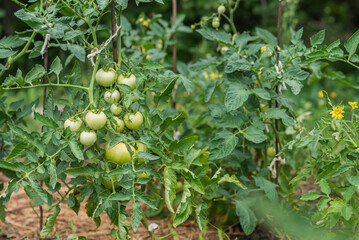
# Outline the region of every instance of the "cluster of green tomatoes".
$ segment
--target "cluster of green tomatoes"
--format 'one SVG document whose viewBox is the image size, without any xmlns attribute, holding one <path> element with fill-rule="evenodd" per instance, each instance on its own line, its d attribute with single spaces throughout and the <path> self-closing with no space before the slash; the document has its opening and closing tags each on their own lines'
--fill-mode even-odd
<svg viewBox="0 0 359 240">
<path fill-rule="evenodd" d="M 116 89 L 112 90 L 107 90 L 104 94 L 104 99 L 106 103 L 111 104 L 110 110 L 113 114 L 112 121 L 115 125 L 114 130 L 119 133 L 126 127 L 128 130 L 135 130 L 140 128 L 143 124 L 143 116 L 141 112 L 129 112 L 124 114 L 122 120 L 119 116 L 124 113 L 122 107 L 119 102 L 121 98 L 121 93 Z M 102 109 L 88 110 L 85 115 L 84 120 L 88 130 L 85 130 L 80 133 L 80 141 L 83 146 L 93 146 L 97 141 L 97 135 L 96 131 L 102 129 L 106 125 L 108 118 Z M 105 148 L 105 157 L 107 161 L 115 164 L 122 165 L 130 161 L 134 158 L 137 158 L 137 151 L 146 152 L 146 147 L 142 142 L 137 142 L 134 147 L 130 145 L 130 147 L 133 153 L 132 157 L 127 148 L 125 143 L 121 142 L 109 149 L 109 144 L 108 142 Z M 123 84 L 128 86 L 133 90 L 136 85 L 136 76 L 132 74 L 128 76 L 120 75 L 117 79 L 115 70 L 111 68 L 109 70 L 99 69 L 96 74 L 96 82 L 103 87 L 110 87 L 117 81 L 118 84 Z M 71 132 L 80 132 L 82 128 L 83 122 L 78 116 L 67 119 L 64 123 L 64 129 L 69 128 Z M 110 181 L 104 181 L 103 183 L 105 187 L 112 186 Z M 137 177 L 148 177 L 146 173 L 142 173 Z M 139 158 L 138 161 L 140 163 L 144 162 L 144 159 Z M 139 99 L 134 96 L 133 103 Z"/>
<path fill-rule="evenodd" d="M 213 17 L 212 22 L 212 24 L 213 28 L 214 28 L 218 29 L 220 25 L 220 17 L 221 15 L 225 13 L 226 9 L 225 6 L 222 5 L 218 7 L 217 12 L 218 10 L 218 14 L 219 16 L 217 17 Z"/>
</svg>

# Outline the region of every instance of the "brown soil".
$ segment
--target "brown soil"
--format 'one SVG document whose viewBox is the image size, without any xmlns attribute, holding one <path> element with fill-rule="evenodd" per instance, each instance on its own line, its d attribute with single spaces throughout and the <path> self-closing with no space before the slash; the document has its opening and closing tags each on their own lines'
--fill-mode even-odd
<svg viewBox="0 0 359 240">
<path fill-rule="evenodd" d="M 39 206 L 34 206 L 22 188 L 21 188 L 18 193 L 13 195 L 11 199 L 6 205 L 6 220 L 7 224 L 0 223 L 1 232 L 0 233 L 0 239 L 39 239 L 39 219 L 34 210 L 39 214 Z M 56 239 L 56 231 L 62 239 L 72 239 L 72 231 L 69 224 L 70 220 L 72 220 L 76 232 L 76 236 L 84 236 L 89 240 L 109 240 L 114 238 L 110 235 L 111 227 L 110 220 L 104 212 L 101 216 L 101 226 L 97 228 L 95 223 L 87 215 L 84 205 L 81 205 L 78 215 L 64 203 L 61 206 L 61 212 L 57 219 L 53 232 L 53 237 L 47 239 Z M 176 233 L 172 236 L 165 239 L 167 240 L 196 240 L 200 239 L 200 231 L 194 221 L 189 220 L 175 229 L 170 226 L 168 220 L 149 220 L 149 223 L 157 223 L 160 229 L 155 232 L 158 237 L 165 236 L 172 232 Z M 246 237 L 237 224 L 228 229 L 227 234 L 231 239 L 271 239 L 267 234 L 257 231 L 249 237 Z M 131 231 L 131 239 L 138 240 L 151 240 L 148 231 L 141 223 L 139 229 L 135 232 Z M 219 239 L 217 231 L 213 228 L 209 228 L 203 239 L 210 240 L 215 240 Z M 51 212 L 46 212 L 46 207 L 44 210 L 44 221 Z M 3 176 L 0 176 L 0 182 L 6 181 Z M 131 211 L 130 203 L 127 212 Z"/>
</svg>

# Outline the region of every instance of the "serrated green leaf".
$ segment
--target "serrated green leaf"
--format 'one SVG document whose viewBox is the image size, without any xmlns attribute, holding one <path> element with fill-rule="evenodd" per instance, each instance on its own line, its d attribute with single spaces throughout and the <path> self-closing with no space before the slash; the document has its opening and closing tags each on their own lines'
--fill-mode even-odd
<svg viewBox="0 0 359 240">
<path fill-rule="evenodd" d="M 11 151 L 8 156 L 7 155 L 6 161 L 10 161 L 19 156 L 19 157 L 23 155 L 25 152 L 26 147 L 28 144 L 24 142 L 19 142 Z"/>
<path fill-rule="evenodd" d="M 42 156 L 45 151 L 45 146 L 41 143 L 39 142 L 35 139 L 27 132 L 16 126 L 11 124 L 8 124 L 9 127 L 11 131 L 13 131 L 17 136 L 21 138 L 27 142 L 31 144 L 41 151 L 42 152 L 38 155 Z"/>
<path fill-rule="evenodd" d="M 2 59 L 10 57 L 16 54 L 17 52 L 18 51 L 14 51 L 9 49 L 0 49 L 0 59 Z"/>
<path fill-rule="evenodd" d="M 347 187 L 347 188 L 343 195 L 344 200 L 347 202 L 351 199 L 356 190 L 356 186 L 351 186 Z"/>
<path fill-rule="evenodd" d="M 243 189 L 247 189 L 247 187 L 241 183 L 235 175 L 229 176 L 231 175 L 227 174 L 221 178 L 218 182 L 218 184 L 220 184 L 224 182 L 228 182 L 233 183 L 239 187 Z"/>
<path fill-rule="evenodd" d="M 243 136 L 248 140 L 254 143 L 260 143 L 266 140 L 267 138 L 267 137 L 264 132 L 264 131 L 252 125 L 243 132 Z"/>
<path fill-rule="evenodd" d="M 51 162 L 51 163 L 48 167 L 48 173 L 50 177 L 50 179 L 49 184 L 51 188 L 55 189 L 55 188 L 57 181 L 56 164 L 55 162 Z"/>
<path fill-rule="evenodd" d="M 31 83 L 30 84 L 37 80 L 41 78 L 45 75 L 46 72 L 43 66 L 38 64 L 36 64 L 34 68 L 31 69 L 25 77 L 24 81 L 27 83 Z"/>
<path fill-rule="evenodd" d="M 269 100 L 271 99 L 270 96 L 269 92 L 266 90 L 262 88 L 257 88 L 252 91 L 252 92 L 258 96 L 259 97 L 265 100 Z"/>
<path fill-rule="evenodd" d="M 295 124 L 295 120 L 287 114 L 286 110 L 284 109 L 274 108 L 269 110 L 268 110 L 267 114 L 268 118 L 279 119 L 281 119 L 282 120 L 284 125 L 289 126 L 293 126 Z"/>
<path fill-rule="evenodd" d="M 326 29 L 322 30 L 311 37 L 310 40 L 312 46 L 319 45 L 323 43 L 325 38 L 325 34 L 326 30 L 324 30 Z"/>
<path fill-rule="evenodd" d="M 54 214 L 49 214 L 44 225 L 40 233 L 40 237 L 44 239 L 51 233 L 56 221 L 57 216 L 58 216 L 61 210 L 59 206 L 58 204 L 57 207 L 56 206 Z"/>
<path fill-rule="evenodd" d="M 354 211 L 353 210 L 352 206 L 348 205 L 346 207 L 345 205 L 342 209 L 341 214 L 344 219 L 348 221 L 351 217 Z"/>
<path fill-rule="evenodd" d="M 93 177 L 95 175 L 96 171 L 92 166 L 88 165 L 81 167 L 76 167 L 65 170 L 64 173 L 68 175 L 73 176 Z"/>
<path fill-rule="evenodd" d="M 347 176 L 347 179 L 351 185 L 355 186 L 359 186 L 359 176 Z"/>
<path fill-rule="evenodd" d="M 352 35 L 344 45 L 345 48 L 349 54 L 349 59 L 356 51 L 357 47 L 359 43 L 359 30 Z"/>
<path fill-rule="evenodd" d="M 135 232 L 136 232 L 141 221 L 142 217 L 142 213 L 143 213 L 140 203 L 136 201 L 136 202 L 133 203 L 133 209 L 131 213 L 132 213 L 131 218 L 132 227 Z"/>
<path fill-rule="evenodd" d="M 55 73 L 58 77 L 63 68 L 61 61 L 58 56 L 57 56 L 53 62 L 52 63 L 50 67 L 49 75 L 51 73 Z"/>
<path fill-rule="evenodd" d="M 238 84 L 232 84 L 228 89 L 227 87 L 225 98 L 225 106 L 228 112 L 231 111 L 236 110 L 240 107 L 246 102 L 248 98 L 250 93 L 248 90 L 244 89 L 242 85 Z"/>
<path fill-rule="evenodd" d="M 228 131 L 223 131 L 219 133 L 218 133 L 212 141 L 211 145 L 213 146 L 209 158 L 211 160 L 220 159 L 224 157 L 229 155 L 234 149 L 238 143 L 239 140 L 237 136 L 236 136 L 232 133 Z"/>
<path fill-rule="evenodd" d="M 171 143 L 170 148 L 173 151 L 183 151 L 185 149 L 190 149 L 195 143 L 198 139 L 198 136 L 196 135 L 189 135 L 191 136 L 187 136 L 181 139 L 179 142 L 175 141 Z"/>
<path fill-rule="evenodd" d="M 83 152 L 82 152 L 81 148 L 80 148 L 78 143 L 74 141 L 70 141 L 69 144 L 71 151 L 74 155 L 79 161 L 84 160 Z"/>
<path fill-rule="evenodd" d="M 241 226 L 243 230 L 246 235 L 250 235 L 254 230 L 256 226 L 256 223 L 257 219 L 255 215 L 251 209 L 245 204 L 241 204 L 243 203 L 239 201 L 236 201 L 236 212 L 239 217 Z"/>
<path fill-rule="evenodd" d="M 164 91 L 160 94 L 158 98 L 155 98 L 155 102 L 156 106 L 159 102 L 165 101 L 172 96 L 171 94 L 176 83 L 179 77 L 177 77 L 173 79 L 166 87 Z"/>
<path fill-rule="evenodd" d="M 57 123 L 52 119 L 40 114 L 36 112 L 34 112 L 35 119 L 37 120 L 43 125 L 47 127 L 51 128 L 55 130 L 59 127 Z"/>
<path fill-rule="evenodd" d="M 178 208 L 177 209 L 174 219 L 174 224 L 173 222 L 174 227 L 176 227 L 186 221 L 190 215 L 192 211 L 191 202 L 189 199 L 191 196 L 191 190 L 190 192 L 191 185 L 186 181 L 184 181 L 184 183 L 182 195 L 181 202 Z"/>
<path fill-rule="evenodd" d="M 211 28 L 208 28 L 206 27 L 201 29 L 195 30 L 199 33 L 205 38 L 209 40 L 216 41 L 225 45 L 229 45 L 228 46 L 232 45 L 231 40 L 229 34 L 223 31 L 218 31 Z"/>
<path fill-rule="evenodd" d="M 31 175 L 27 178 L 29 179 L 29 183 L 31 187 L 39 198 L 40 198 L 42 202 L 47 203 L 47 205 L 50 205 L 50 202 L 48 200 L 48 195 L 49 195 L 47 191 L 42 188 L 42 187 L 34 175 Z"/>
<path fill-rule="evenodd" d="M 318 208 L 318 210 L 323 210 L 327 205 L 330 200 L 331 199 L 325 198 L 321 198 L 323 199 L 320 199 L 317 206 Z"/>
<path fill-rule="evenodd" d="M 204 202 L 201 203 L 197 205 L 196 210 L 195 209 L 197 223 L 201 231 L 203 231 L 204 230 L 206 226 L 208 221 L 207 216 L 208 204 Z"/>
<path fill-rule="evenodd" d="M 257 35 L 261 38 L 266 42 L 270 44 L 273 48 L 276 48 L 277 44 L 277 38 L 270 32 L 268 30 L 256 27 L 256 31 Z"/>
<path fill-rule="evenodd" d="M 26 169 L 23 163 L 17 162 L 12 163 L 2 160 L 0 160 L 0 168 L 6 169 L 9 170 L 16 172 L 18 172 L 25 171 Z"/>
<path fill-rule="evenodd" d="M 257 186 L 264 190 L 264 191 L 269 199 L 271 201 L 275 203 L 278 202 L 278 196 L 276 188 L 279 186 L 267 180 L 262 177 L 258 176 L 259 177 L 254 177 L 256 185 Z"/>
<path fill-rule="evenodd" d="M 232 73 L 238 70 L 241 71 L 251 71 L 251 66 L 248 61 L 242 58 L 236 53 L 232 55 L 231 55 L 228 60 L 224 70 L 225 70 L 225 73 Z"/>
<path fill-rule="evenodd" d="M 306 201 L 311 200 L 315 200 L 321 196 L 319 194 L 315 192 L 311 192 L 311 193 L 306 194 L 301 197 L 300 199 Z"/>
<path fill-rule="evenodd" d="M 330 187 L 328 183 L 325 179 L 322 179 L 320 182 L 320 187 L 322 192 L 328 195 L 332 192 L 331 191 Z"/>
<path fill-rule="evenodd" d="M 176 173 L 171 169 L 167 167 L 166 167 L 164 171 L 164 177 L 165 195 L 165 200 L 167 207 L 170 212 L 175 213 L 172 204 L 176 196 L 176 192 L 175 190 L 177 183 Z"/>
</svg>

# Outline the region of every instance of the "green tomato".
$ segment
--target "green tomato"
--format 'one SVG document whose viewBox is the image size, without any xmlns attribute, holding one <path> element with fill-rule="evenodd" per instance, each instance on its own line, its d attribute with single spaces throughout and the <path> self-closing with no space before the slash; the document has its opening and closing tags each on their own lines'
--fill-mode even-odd
<svg viewBox="0 0 359 240">
<path fill-rule="evenodd" d="M 110 108 L 111 112 L 115 115 L 119 115 L 122 111 L 122 106 L 116 104 L 112 104 Z"/>
<path fill-rule="evenodd" d="M 141 127 L 143 123 L 143 117 L 141 113 L 139 112 L 134 113 L 136 114 L 130 113 L 125 114 L 124 119 L 125 125 L 128 129 L 133 130 L 135 130 Z"/>
<path fill-rule="evenodd" d="M 180 180 L 179 182 L 178 180 L 177 185 L 175 189 L 177 193 L 182 191 L 183 189 L 183 184 Z"/>
<path fill-rule="evenodd" d="M 120 185 L 116 175 L 111 175 L 113 176 L 105 177 L 103 178 L 102 182 L 101 182 L 104 187 L 110 190 L 112 190 L 112 182 L 113 181 L 115 189 L 116 187 L 117 189 Z M 110 180 L 112 179 L 112 181 Z"/>
<path fill-rule="evenodd" d="M 119 76 L 117 80 L 117 83 L 122 84 L 128 85 L 133 90 L 135 88 L 136 84 L 136 76 L 132 74 L 128 77 L 125 77 L 122 75 Z"/>
<path fill-rule="evenodd" d="M 224 13 L 225 13 L 226 9 L 225 6 L 222 5 L 218 7 L 218 14 L 220 15 Z"/>
<path fill-rule="evenodd" d="M 82 145 L 87 146 L 92 146 L 97 140 L 97 136 L 96 132 L 92 131 L 83 131 L 82 133 L 81 131 L 80 137 L 80 141 Z"/>
<path fill-rule="evenodd" d="M 122 165 L 126 163 L 131 161 L 131 156 L 129 151 L 128 151 L 125 143 L 124 143 L 121 142 L 116 145 L 113 148 L 109 149 L 109 142 L 106 146 L 105 151 L 105 157 L 107 161 L 120 165 Z M 130 146 L 131 149 L 134 153 L 134 155 L 136 151 L 134 147 Z"/>
<path fill-rule="evenodd" d="M 107 118 L 104 112 L 101 112 L 97 113 L 93 111 L 88 111 L 85 117 L 85 120 L 87 124 L 89 127 L 90 128 L 94 130 L 98 130 L 104 127 L 106 123 L 107 119 Z"/>
<path fill-rule="evenodd" d="M 117 90 L 112 91 L 114 92 L 108 91 L 106 91 L 104 95 L 104 100 L 108 103 L 110 104 L 115 103 L 119 101 L 120 97 L 121 96 L 119 91 Z"/>
<path fill-rule="evenodd" d="M 116 74 L 115 70 L 111 68 L 107 71 L 102 70 L 104 69 L 99 69 L 96 74 L 95 78 L 97 83 L 101 86 L 105 87 L 109 87 L 114 83 L 116 78 Z"/>
<path fill-rule="evenodd" d="M 139 97 L 135 95 L 132 96 L 132 101 L 133 103 L 139 100 Z"/>
<path fill-rule="evenodd" d="M 270 157 L 274 157 L 276 154 L 276 149 L 274 147 L 271 147 L 267 148 L 267 156 Z"/>
<path fill-rule="evenodd" d="M 78 132 L 81 128 L 82 124 L 82 120 L 76 117 L 77 118 L 71 118 L 67 119 L 64 123 L 64 128 L 67 129 L 65 128 L 69 127 L 71 132 Z"/>
<path fill-rule="evenodd" d="M 118 118 L 119 117 L 113 117 L 113 118 L 115 121 L 116 122 L 115 129 L 117 132 L 121 132 L 124 128 L 125 124 L 123 120 Z"/>
<path fill-rule="evenodd" d="M 212 25 L 214 28 L 218 28 L 220 25 L 220 21 L 218 17 L 214 17 L 212 21 Z"/>
<path fill-rule="evenodd" d="M 136 156 L 137 158 L 137 153 L 140 152 L 146 152 L 146 145 L 140 142 L 137 142 L 136 145 L 137 150 L 136 152 Z M 143 158 L 139 158 L 136 160 L 140 163 L 142 163 L 146 160 Z"/>
</svg>

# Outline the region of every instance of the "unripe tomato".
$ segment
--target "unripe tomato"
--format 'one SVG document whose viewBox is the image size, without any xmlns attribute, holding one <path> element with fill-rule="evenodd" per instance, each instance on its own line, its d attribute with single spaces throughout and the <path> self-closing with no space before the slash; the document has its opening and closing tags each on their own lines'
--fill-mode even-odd
<svg viewBox="0 0 359 240">
<path fill-rule="evenodd" d="M 97 140 L 97 134 L 93 131 L 83 131 L 80 135 L 80 141 L 82 145 L 87 146 L 92 146 Z"/>
<path fill-rule="evenodd" d="M 146 145 L 140 142 L 137 142 L 136 145 L 137 150 L 136 152 L 136 156 L 137 158 L 137 153 L 140 152 L 146 152 Z M 146 160 L 143 158 L 139 158 L 136 160 L 140 163 L 142 163 Z"/>
<path fill-rule="evenodd" d="M 104 69 L 99 69 L 96 74 L 95 78 L 97 83 L 101 86 L 105 87 L 109 87 L 110 86 L 115 82 L 116 74 L 115 70 L 111 68 L 107 71 L 102 70 Z"/>
<path fill-rule="evenodd" d="M 64 124 L 64 126 L 65 130 L 68 126 L 69 127 L 71 132 L 78 132 L 81 128 L 82 124 L 82 120 L 78 118 L 73 118 L 75 119 L 70 118 L 66 120 Z"/>
<path fill-rule="evenodd" d="M 104 100 L 108 103 L 110 104 L 115 103 L 119 101 L 120 97 L 121 96 L 119 91 L 117 90 L 112 91 L 114 92 L 108 91 L 106 91 L 104 95 Z"/>
<path fill-rule="evenodd" d="M 219 15 L 223 14 L 226 10 L 225 6 L 222 5 L 218 7 L 218 13 Z"/>
<path fill-rule="evenodd" d="M 131 157 L 130 153 L 127 149 L 126 144 L 121 142 L 122 143 L 119 143 L 115 146 L 113 148 L 109 149 L 109 142 L 106 146 L 105 151 L 105 156 L 107 160 L 108 161 L 117 164 L 122 165 L 126 163 L 131 161 Z M 134 153 L 134 155 L 136 151 L 134 147 L 130 146 L 131 149 Z"/>
<path fill-rule="evenodd" d="M 146 172 L 141 173 L 143 174 L 138 174 L 137 177 L 140 178 L 149 178 L 149 177 Z"/>
<path fill-rule="evenodd" d="M 113 117 L 113 118 L 116 122 L 117 126 L 115 126 L 115 130 L 118 132 L 121 132 L 123 129 L 125 125 L 124 121 L 123 120 L 118 118 L 119 117 Z"/>
<path fill-rule="evenodd" d="M 132 101 L 133 103 L 139 100 L 139 97 L 135 95 L 132 96 Z"/>
<path fill-rule="evenodd" d="M 133 130 L 135 130 L 141 127 L 143 123 L 143 117 L 141 113 L 139 112 L 134 113 L 136 114 L 130 113 L 125 114 L 124 119 L 125 125 L 128 129 Z"/>
<path fill-rule="evenodd" d="M 113 175 L 108 177 L 103 178 L 102 182 L 101 182 L 104 187 L 110 190 L 112 190 L 112 182 L 113 180 L 114 184 L 114 187 L 117 188 L 120 186 L 119 181 L 117 181 L 117 176 Z M 112 181 L 110 180 L 112 179 Z"/>
<path fill-rule="evenodd" d="M 272 157 L 276 156 L 276 149 L 274 147 L 271 147 L 267 148 L 267 155 L 268 157 Z"/>
<path fill-rule="evenodd" d="M 101 112 L 97 113 L 93 111 L 88 111 L 85 117 L 85 120 L 89 127 L 90 128 L 94 130 L 97 130 L 102 128 L 105 126 L 107 119 L 107 118 L 104 112 Z"/>
<path fill-rule="evenodd" d="M 177 193 L 182 191 L 183 189 L 183 184 L 180 180 L 179 182 L 178 180 L 177 185 L 175 189 Z"/>
<path fill-rule="evenodd" d="M 218 17 L 214 17 L 212 21 L 212 26 L 217 29 L 220 25 L 220 21 Z"/>
<path fill-rule="evenodd" d="M 136 76 L 132 74 L 128 77 L 125 77 L 122 75 L 119 76 L 117 80 L 118 83 L 120 84 L 124 84 L 129 86 L 133 90 L 135 88 L 136 84 Z"/>
<path fill-rule="evenodd" d="M 119 115 L 122 111 L 122 106 L 116 104 L 112 104 L 110 108 L 111 112 L 115 115 Z"/>
</svg>

